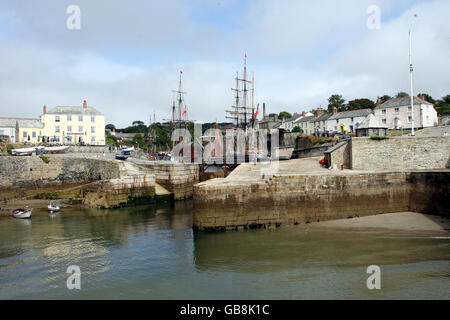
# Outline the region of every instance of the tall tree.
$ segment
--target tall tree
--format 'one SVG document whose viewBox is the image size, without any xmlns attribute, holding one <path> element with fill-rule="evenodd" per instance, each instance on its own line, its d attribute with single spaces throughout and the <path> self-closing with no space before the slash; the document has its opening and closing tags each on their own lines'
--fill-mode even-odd
<svg viewBox="0 0 450 320">
<path fill-rule="evenodd" d="M 448 94 L 440 99 L 435 101 L 435 108 L 439 115 L 450 115 L 450 94 Z"/>
<path fill-rule="evenodd" d="M 334 94 L 330 96 L 328 100 L 329 104 L 328 105 L 328 111 L 332 113 L 333 107 L 336 107 L 338 111 L 344 111 L 346 110 L 345 99 L 342 98 L 342 95 Z"/>
<path fill-rule="evenodd" d="M 139 120 L 135 120 L 137 121 L 133 121 L 132 124 L 134 126 L 139 126 L 144 125 L 144 122 Z"/>
<path fill-rule="evenodd" d="M 396 98 L 409 97 L 409 94 L 405 92 L 399 92 L 398 94 L 397 92 Z"/>
<path fill-rule="evenodd" d="M 284 119 L 282 118 L 288 119 L 292 117 L 292 114 L 288 112 L 284 111 L 283 111 L 279 113 L 278 118 L 280 120 Z"/>
<path fill-rule="evenodd" d="M 435 103 L 435 101 L 429 94 L 423 93 L 421 93 L 416 96 L 419 96 L 424 97 L 424 100 L 433 104 Z"/>
<path fill-rule="evenodd" d="M 105 127 L 105 129 L 108 129 L 112 131 L 115 131 L 116 129 L 115 125 L 111 124 L 107 124 Z"/>
<path fill-rule="evenodd" d="M 363 99 L 356 99 L 348 102 L 348 105 L 347 110 L 353 110 L 366 109 L 368 108 L 373 109 L 377 106 L 376 105 L 372 100 L 365 98 L 361 98 Z"/>
<path fill-rule="evenodd" d="M 380 97 L 380 102 L 381 104 L 391 99 L 392 99 L 392 97 L 388 95 L 382 95 L 384 96 Z"/>
</svg>

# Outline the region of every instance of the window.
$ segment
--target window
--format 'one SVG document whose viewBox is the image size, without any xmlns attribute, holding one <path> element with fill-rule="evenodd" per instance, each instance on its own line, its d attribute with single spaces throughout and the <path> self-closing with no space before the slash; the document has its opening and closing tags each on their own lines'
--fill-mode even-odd
<svg viewBox="0 0 450 320">
<path fill-rule="evenodd" d="M 68 132 L 72 132 L 72 126 L 67 126 L 67 130 Z"/>
<path fill-rule="evenodd" d="M 336 123 L 339 123 L 339 119 L 336 119 Z"/>
<path fill-rule="evenodd" d="M 59 126 L 55 126 L 55 132 L 59 133 L 60 131 L 60 127 Z"/>
<path fill-rule="evenodd" d="M 60 117 L 61 116 L 57 115 L 55 117 L 55 122 L 60 122 Z"/>
<path fill-rule="evenodd" d="M 408 116 L 408 122 L 411 122 L 412 121 L 412 117 L 410 116 Z"/>
<path fill-rule="evenodd" d="M 411 112 L 412 110 L 411 106 L 408 106 L 408 112 Z"/>
<path fill-rule="evenodd" d="M 91 126 L 91 133 L 95 133 L 95 126 Z"/>
<path fill-rule="evenodd" d="M 25 130 L 23 133 L 23 138 L 27 138 L 27 133 Z"/>
<path fill-rule="evenodd" d="M 32 133 L 32 137 L 35 138 L 36 138 L 36 133 L 34 130 Z"/>
<path fill-rule="evenodd" d="M 354 120 L 353 116 L 352 118 L 351 116 L 351 122 L 355 121 Z"/>
<path fill-rule="evenodd" d="M 382 119 L 382 123 L 385 124 L 386 124 L 386 119 Z"/>
<path fill-rule="evenodd" d="M 72 121 L 72 116 L 71 115 L 67 115 L 67 121 Z"/>
<path fill-rule="evenodd" d="M 91 143 L 95 143 L 95 137 L 91 137 Z"/>
<path fill-rule="evenodd" d="M 78 116 L 78 121 L 81 122 L 83 121 L 83 116 L 81 115 Z"/>
<path fill-rule="evenodd" d="M 91 122 L 95 122 L 95 116 L 91 116 Z"/>
<path fill-rule="evenodd" d="M 82 133 L 83 131 L 83 126 L 79 126 L 78 128 L 78 132 Z"/>
<path fill-rule="evenodd" d="M 382 109 L 382 114 L 385 115 L 386 113 L 386 109 Z"/>
<path fill-rule="evenodd" d="M 399 113 L 399 108 L 395 108 L 395 113 Z"/>
</svg>

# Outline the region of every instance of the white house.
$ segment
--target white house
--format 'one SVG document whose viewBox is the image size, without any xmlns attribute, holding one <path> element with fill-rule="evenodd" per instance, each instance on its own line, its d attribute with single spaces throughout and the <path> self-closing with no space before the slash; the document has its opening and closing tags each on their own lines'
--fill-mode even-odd
<svg viewBox="0 0 450 320">
<path fill-rule="evenodd" d="M 411 128 L 412 124 L 412 114 L 411 101 L 410 97 L 404 97 L 400 98 L 393 98 L 376 107 L 374 110 L 376 117 L 381 120 L 383 124 L 387 125 L 389 129 Z M 422 128 L 436 126 L 438 123 L 438 116 L 433 104 L 426 101 L 421 97 L 414 97 L 413 101 L 414 109 L 414 128 Z"/>
<path fill-rule="evenodd" d="M 371 109 L 365 109 L 353 110 L 349 111 L 337 112 L 337 110 L 334 106 L 333 110 L 333 114 L 326 120 L 326 131 L 333 132 L 343 132 L 341 133 L 350 132 L 355 132 L 359 125 L 372 111 Z"/>
<path fill-rule="evenodd" d="M 303 112 L 301 117 L 295 120 L 294 123 L 294 127 L 299 126 L 303 133 L 311 136 L 314 131 L 314 128 L 312 120 L 314 119 L 314 115 L 310 112 L 306 113 Z"/>
<path fill-rule="evenodd" d="M 13 118 L 0 118 L 0 136 L 7 136 L 9 141 L 10 142 L 15 143 L 16 141 L 17 135 L 16 133 L 17 119 Z"/>
<path fill-rule="evenodd" d="M 284 129 L 287 131 L 292 131 L 295 125 L 294 126 L 294 121 L 300 118 L 302 116 L 298 114 L 294 114 L 291 118 L 282 121 L 282 122 L 278 127 L 278 129 Z"/>
</svg>

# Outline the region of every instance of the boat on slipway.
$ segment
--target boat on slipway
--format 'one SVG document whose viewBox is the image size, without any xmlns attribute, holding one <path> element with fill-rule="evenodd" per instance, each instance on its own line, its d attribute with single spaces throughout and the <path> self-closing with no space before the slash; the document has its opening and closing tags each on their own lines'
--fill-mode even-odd
<svg viewBox="0 0 450 320">
<path fill-rule="evenodd" d="M 50 147 L 36 146 L 38 147 L 24 148 L 12 149 L 11 154 L 17 156 L 29 156 L 33 154 L 33 153 L 38 154 L 50 154 L 65 153 L 69 150 L 70 146 L 60 146 Z"/>
</svg>

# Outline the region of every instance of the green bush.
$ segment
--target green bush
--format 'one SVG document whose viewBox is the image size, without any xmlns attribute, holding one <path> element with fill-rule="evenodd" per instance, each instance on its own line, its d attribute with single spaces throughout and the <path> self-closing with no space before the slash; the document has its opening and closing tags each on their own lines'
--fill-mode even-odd
<svg viewBox="0 0 450 320">
<path fill-rule="evenodd" d="M 35 199 L 51 199 L 49 200 L 59 199 L 59 195 L 58 192 L 47 192 L 45 193 L 40 193 L 35 195 Z"/>
<path fill-rule="evenodd" d="M 47 156 L 41 155 L 42 156 L 38 156 L 46 163 L 49 163 L 50 161 L 50 160 Z"/>
<path fill-rule="evenodd" d="M 292 131 L 292 132 L 296 132 L 303 133 L 303 131 L 298 125 L 294 127 Z"/>
<path fill-rule="evenodd" d="M 8 144 L 6 148 L 6 149 L 9 155 L 10 154 L 12 153 L 12 149 L 14 149 L 14 146 L 12 144 Z"/>
<path fill-rule="evenodd" d="M 371 136 L 370 139 L 373 140 L 382 140 L 389 139 L 389 137 L 385 136 L 379 136 L 373 135 L 375 136 Z"/>
</svg>

